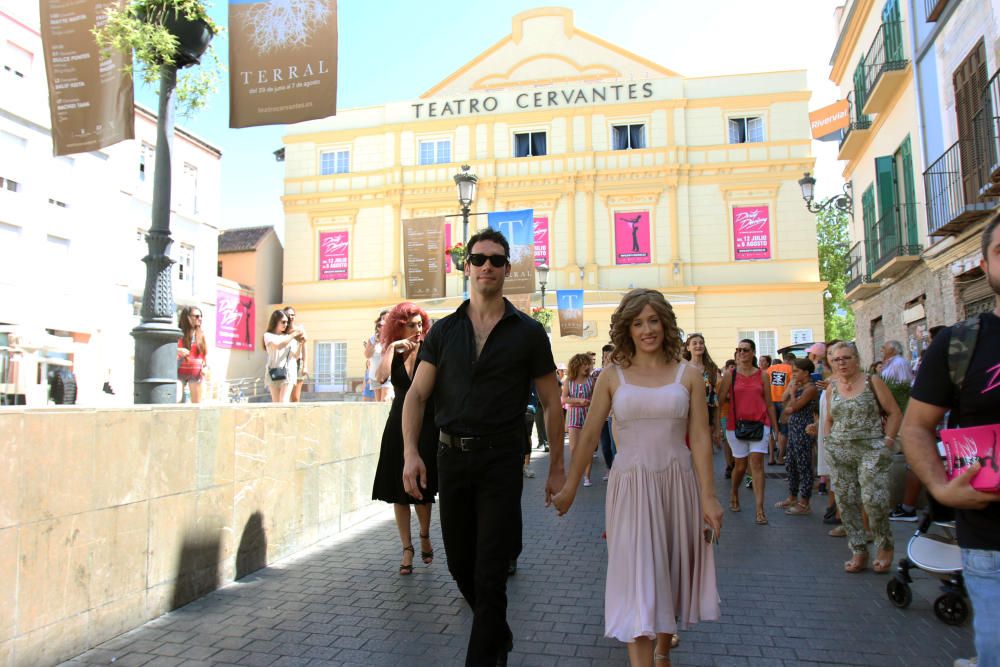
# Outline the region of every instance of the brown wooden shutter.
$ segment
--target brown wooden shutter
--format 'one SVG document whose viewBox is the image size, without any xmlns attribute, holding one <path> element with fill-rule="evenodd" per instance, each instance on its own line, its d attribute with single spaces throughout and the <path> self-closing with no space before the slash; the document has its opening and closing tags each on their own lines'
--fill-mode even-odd
<svg viewBox="0 0 1000 667">
<path fill-rule="evenodd" d="M 987 81 L 986 56 L 983 38 L 976 45 L 954 73 L 953 78 L 958 126 L 962 179 L 965 204 L 970 205 L 979 202 L 978 191 L 985 182 L 984 175 L 979 172 L 984 168 L 976 156 L 975 124 L 982 121 L 976 117 L 983 111 L 983 95 Z"/>
</svg>

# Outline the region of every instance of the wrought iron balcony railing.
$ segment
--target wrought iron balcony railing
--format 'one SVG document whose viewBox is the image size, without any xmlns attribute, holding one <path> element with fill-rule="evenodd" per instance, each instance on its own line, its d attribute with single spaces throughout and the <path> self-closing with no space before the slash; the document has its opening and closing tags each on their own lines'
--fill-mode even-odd
<svg viewBox="0 0 1000 667">
<path fill-rule="evenodd" d="M 876 239 L 869 239 L 869 249 L 873 251 L 871 265 L 873 273 L 896 257 L 908 257 L 919 256 L 923 248 L 918 242 L 918 237 L 916 217 L 917 210 L 915 203 L 903 203 L 894 208 L 884 215 L 875 225 Z"/>
<path fill-rule="evenodd" d="M 865 247 L 867 243 L 863 241 L 854 244 L 848 253 L 848 269 L 847 282 L 845 286 L 845 293 L 849 294 L 862 284 L 872 282 L 870 263 L 866 261 L 865 254 Z"/>
<path fill-rule="evenodd" d="M 905 69 L 907 62 L 904 52 L 902 21 L 885 21 L 880 26 L 864 60 L 865 66 L 865 99 L 869 97 L 881 77 L 885 72 Z"/>
<path fill-rule="evenodd" d="M 871 125 L 871 117 L 861 113 L 861 109 L 856 105 L 855 100 L 854 91 L 850 91 L 847 96 L 847 100 L 849 105 L 849 125 L 844 129 L 844 133 L 840 143 L 840 148 L 842 149 L 848 137 L 852 131 L 870 129 Z"/>
<path fill-rule="evenodd" d="M 924 0 L 926 22 L 935 22 L 940 16 L 948 2 L 948 0 Z"/>
</svg>

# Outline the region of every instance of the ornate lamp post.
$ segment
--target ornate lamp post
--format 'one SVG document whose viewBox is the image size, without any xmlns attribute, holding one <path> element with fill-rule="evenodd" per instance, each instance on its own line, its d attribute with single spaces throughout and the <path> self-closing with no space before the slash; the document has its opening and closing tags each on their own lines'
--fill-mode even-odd
<svg viewBox="0 0 1000 667">
<path fill-rule="evenodd" d="M 187 21 L 183 16 L 175 15 L 164 22 L 180 43 L 174 65 L 161 64 L 151 228 L 146 237 L 148 253 L 142 261 L 147 265 L 141 312 L 141 323 L 131 332 L 135 340 L 134 404 L 176 403 L 177 345 L 181 332 L 173 323 L 176 308 L 172 293 L 172 261 L 168 254 L 172 241 L 170 233 L 171 164 L 174 130 L 175 89 L 177 82 L 177 70 L 198 63 L 214 35 L 205 21 Z"/>
<path fill-rule="evenodd" d="M 812 213 L 817 214 L 831 206 L 842 212 L 848 213 L 854 219 L 854 206 L 852 185 L 849 181 L 843 185 L 843 194 L 834 195 L 823 202 L 817 204 L 814 200 L 815 186 L 816 180 L 809 172 L 805 172 L 804 177 L 798 181 L 807 209 Z"/>
<path fill-rule="evenodd" d="M 546 292 L 547 278 L 549 271 L 549 266 L 545 263 L 543 263 L 536 268 L 536 272 L 538 277 L 541 295 L 541 308 L 545 310 L 545 296 Z"/>
<path fill-rule="evenodd" d="M 458 192 L 458 200 L 461 208 L 463 221 L 463 244 L 468 254 L 468 228 L 471 204 L 475 201 L 478 178 L 475 174 L 470 172 L 470 165 L 462 165 L 462 171 L 453 176 Z M 463 299 L 468 297 L 468 276 L 463 272 Z"/>
</svg>

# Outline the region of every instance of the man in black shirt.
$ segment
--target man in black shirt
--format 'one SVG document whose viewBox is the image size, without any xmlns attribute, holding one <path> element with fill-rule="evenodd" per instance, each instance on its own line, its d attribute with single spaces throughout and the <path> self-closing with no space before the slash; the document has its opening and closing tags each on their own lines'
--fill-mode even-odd
<svg viewBox="0 0 1000 667">
<path fill-rule="evenodd" d="M 522 448 L 525 444 L 524 414 L 532 380 L 542 405 L 548 433 L 563 433 L 563 418 L 551 346 L 542 326 L 510 304 L 501 294 L 505 278 L 510 273 L 509 244 L 501 233 L 489 228 L 471 237 L 464 271 L 470 277 L 470 299 L 431 328 L 419 353 L 420 362 L 403 407 L 404 457 L 403 481 L 406 492 L 419 499 L 425 486 L 426 470 L 416 445 L 426 402 L 433 394 L 436 426 L 440 429 L 438 460 L 440 521 L 449 570 L 474 613 L 466 659 L 466 666 L 505 665 L 513 636 L 506 621 L 506 580 L 509 558 L 521 551 Z M 546 505 L 565 483 L 562 437 L 550 441 L 550 466 L 545 493 Z"/>
<path fill-rule="evenodd" d="M 925 354 L 912 390 L 901 431 L 905 454 L 913 470 L 938 501 L 956 509 L 957 535 L 962 552 L 964 580 L 973 605 L 978 664 L 982 667 L 997 667 L 1000 663 L 1000 516 L 1000 493 L 985 493 L 973 489 L 970 482 L 981 466 L 977 463 L 960 476 L 948 481 L 937 451 L 935 430 L 948 410 L 952 410 L 950 425 L 970 427 L 1000 423 L 1000 218 L 996 218 L 984 229 L 982 268 L 997 298 L 996 310 L 979 315 L 979 330 L 967 371 L 960 386 L 952 384 L 949 371 L 949 351 L 954 327 L 949 327 L 936 336 Z"/>
</svg>

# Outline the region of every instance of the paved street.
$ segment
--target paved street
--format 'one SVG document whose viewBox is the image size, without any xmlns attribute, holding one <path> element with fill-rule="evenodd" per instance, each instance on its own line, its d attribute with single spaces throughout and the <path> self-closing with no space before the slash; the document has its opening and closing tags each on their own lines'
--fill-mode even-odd
<svg viewBox="0 0 1000 667">
<path fill-rule="evenodd" d="M 446 571 L 436 514 L 431 534 L 439 557 L 429 568 L 418 561 L 411 577 L 396 575 L 400 552 L 389 508 L 377 519 L 291 559 L 276 564 L 65 663 L 69 665 L 163 666 L 240 665 L 461 665 L 471 617 Z M 841 567 L 848 555 L 845 540 L 828 537 L 818 514 L 803 518 L 769 511 L 770 526 L 755 526 L 750 491 L 743 490 L 743 513 L 727 515 L 717 560 L 724 618 L 683 631 L 681 646 L 672 653 L 673 665 L 951 665 L 953 658 L 972 655 L 971 627 L 949 628 L 934 617 L 931 603 L 937 594 L 936 582 L 918 571 L 911 608 L 893 609 L 885 595 L 886 575 L 846 575 Z M 606 551 L 601 538 L 604 500 L 603 465 L 595 462 L 593 488 L 582 488 L 570 514 L 560 519 L 541 505 L 545 461 L 535 462 L 539 477 L 525 482 L 525 550 L 508 588 L 515 645 L 511 665 L 626 665 L 624 647 L 603 637 L 603 594 Z M 903 554 L 914 524 L 896 524 L 897 557 Z M 768 479 L 768 506 L 784 495 L 784 480 Z M 718 457 L 716 461 L 719 498 L 729 498 Z"/>
</svg>

